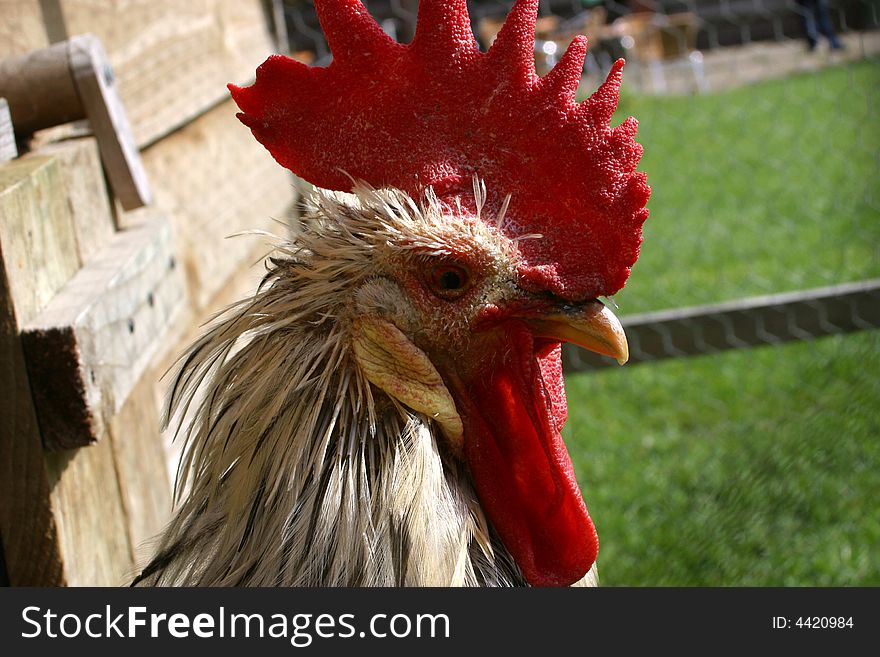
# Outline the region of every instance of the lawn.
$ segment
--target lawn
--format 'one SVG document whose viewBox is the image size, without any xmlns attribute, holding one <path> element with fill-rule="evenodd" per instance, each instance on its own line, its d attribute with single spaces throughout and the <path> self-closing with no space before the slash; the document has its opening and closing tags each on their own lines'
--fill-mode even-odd
<svg viewBox="0 0 880 657">
<path fill-rule="evenodd" d="M 874 60 L 706 96 L 671 98 L 641 98 L 626 94 L 618 114 L 619 121 L 631 113 L 640 120 L 639 138 L 646 150 L 640 168 L 647 172 L 653 189 L 642 254 L 625 289 L 614 298 L 622 311 L 632 313 L 826 285 L 880 276 L 880 176 L 877 169 L 880 144 L 880 65 Z"/>
<path fill-rule="evenodd" d="M 584 494 L 601 536 L 600 575 L 605 585 L 880 585 L 880 332 L 871 332 L 568 376 L 570 418 L 565 434 Z M 644 98 L 628 95 L 621 109 L 640 118 L 640 139 L 647 151 L 642 165 L 654 189 L 642 256 L 625 291 L 615 297 L 621 314 L 715 301 L 880 276 L 880 178 L 878 174 L 880 67 L 873 61 L 695 98 Z"/>
</svg>

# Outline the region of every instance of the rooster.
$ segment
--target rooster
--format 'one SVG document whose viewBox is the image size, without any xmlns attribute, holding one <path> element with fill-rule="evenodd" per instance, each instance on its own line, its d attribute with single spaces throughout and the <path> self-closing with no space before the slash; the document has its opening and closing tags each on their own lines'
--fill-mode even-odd
<svg viewBox="0 0 880 657">
<path fill-rule="evenodd" d="M 465 0 L 422 0 L 413 43 L 400 45 L 385 34 L 358 0 L 315 0 L 316 9 L 335 60 L 326 68 L 313 68 L 276 54 L 260 65 L 252 87 L 229 86 L 243 122 L 278 162 L 317 187 L 291 237 L 276 247 L 259 290 L 223 313 L 185 355 L 169 394 L 169 414 L 178 418 L 187 444 L 177 483 L 181 500 L 152 560 L 135 581 L 147 585 L 382 586 L 559 586 L 596 583 L 597 536 L 560 433 L 567 414 L 560 345 L 567 341 L 625 362 L 629 353 L 620 323 L 598 299 L 620 290 L 637 258 L 650 190 L 637 167 L 641 154 L 633 118 L 612 129 L 623 63 L 617 62 L 600 88 L 583 103 L 575 100 L 586 51 L 586 38 L 576 37 L 554 70 L 541 79 L 535 75 L 533 49 L 538 0 L 517 0 L 490 50 L 481 52 L 473 37 Z"/>
</svg>

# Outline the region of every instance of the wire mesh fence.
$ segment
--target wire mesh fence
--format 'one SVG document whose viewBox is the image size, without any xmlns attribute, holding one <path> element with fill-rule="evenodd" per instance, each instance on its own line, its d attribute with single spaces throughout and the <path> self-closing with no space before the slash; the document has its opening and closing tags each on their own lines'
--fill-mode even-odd
<svg viewBox="0 0 880 657">
<path fill-rule="evenodd" d="M 653 189 L 642 254 L 625 288 L 613 299 L 630 337 L 633 364 L 619 371 L 580 350 L 566 352 L 570 417 L 565 434 L 584 491 L 604 543 L 600 563 L 605 583 L 703 585 L 880 584 L 880 423 L 880 155 L 880 2 L 874 0 L 640 0 L 625 2 L 592 0 L 546 0 L 541 3 L 535 47 L 538 73 L 550 70 L 575 34 L 586 34 L 591 42 L 580 90 L 584 98 L 594 90 L 618 56 L 628 60 L 617 123 L 630 114 L 639 118 L 644 170 Z M 290 50 L 300 59 L 322 66 L 331 59 L 310 1 L 284 0 Z M 404 43 L 413 35 L 418 6 L 415 0 L 372 0 L 364 3 L 388 33 Z M 468 2 L 475 36 L 488 49 L 513 2 Z"/>
</svg>

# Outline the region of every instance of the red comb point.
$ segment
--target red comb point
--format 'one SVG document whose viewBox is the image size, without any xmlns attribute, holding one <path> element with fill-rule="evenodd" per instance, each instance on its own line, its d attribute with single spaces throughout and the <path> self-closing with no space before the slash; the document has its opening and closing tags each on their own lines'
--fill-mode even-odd
<svg viewBox="0 0 880 657">
<path fill-rule="evenodd" d="M 325 37 L 334 57 L 337 68 L 341 65 L 352 68 L 360 66 L 368 66 L 377 58 L 389 57 L 390 53 L 401 46 L 388 36 L 374 20 L 358 0 L 345 0 L 334 2 L 315 2 L 316 11 L 324 31 Z"/>
<path fill-rule="evenodd" d="M 583 36 L 577 36 L 571 43 L 557 64 L 540 82 L 539 87 L 542 93 L 551 97 L 556 97 L 561 104 L 574 104 L 575 96 L 580 83 L 587 50 L 587 39 Z"/>
<path fill-rule="evenodd" d="M 513 238 L 530 233 L 544 236 L 520 241 L 520 284 L 529 289 L 548 290 L 573 301 L 612 294 L 622 287 L 638 254 L 649 191 L 644 174 L 635 172 L 642 150 L 634 140 L 637 123 L 631 118 L 612 130 L 609 123 L 617 105 L 623 61 L 616 62 L 603 85 L 587 100 L 577 105 L 575 99 L 587 46 L 585 37 L 576 38 L 553 70 L 542 79 L 535 75 L 534 32 L 539 0 L 517 0 L 488 53 L 480 52 L 472 33 L 465 0 L 421 0 L 415 38 L 411 44 L 399 45 L 385 34 L 358 0 L 315 0 L 316 10 L 335 59 L 328 68 L 309 67 L 282 56 L 272 56 L 258 68 L 255 85 L 245 88 L 229 86 L 243 122 L 279 163 L 319 187 L 349 191 L 352 179 L 361 179 L 377 187 L 396 186 L 418 199 L 430 185 L 442 199 L 473 207 L 472 177 L 483 177 L 490 194 L 485 217 L 511 196 L 503 231 Z"/>
<path fill-rule="evenodd" d="M 507 73 L 512 79 L 521 84 L 532 84 L 536 78 L 534 52 L 536 22 L 539 0 L 517 0 L 489 50 L 489 57 L 495 68 Z"/>
<path fill-rule="evenodd" d="M 444 2 L 433 2 L 421 3 L 413 45 L 413 49 L 418 51 L 417 56 L 434 65 L 446 66 L 455 65 L 457 59 L 466 59 L 475 54 L 479 49 L 471 27 L 466 0 L 448 0 Z"/>
</svg>

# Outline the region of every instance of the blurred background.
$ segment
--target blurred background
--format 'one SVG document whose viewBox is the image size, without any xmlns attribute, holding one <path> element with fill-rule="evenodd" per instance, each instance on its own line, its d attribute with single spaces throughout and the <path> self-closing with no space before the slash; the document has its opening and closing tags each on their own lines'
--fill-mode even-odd
<svg viewBox="0 0 880 657">
<path fill-rule="evenodd" d="M 584 98 L 598 86 L 616 57 L 626 57 L 622 98 L 615 124 L 634 114 L 645 153 L 641 166 L 653 189 L 642 254 L 626 287 L 613 300 L 631 338 L 632 362 L 620 370 L 573 350 L 567 353 L 569 413 L 566 436 L 584 494 L 601 536 L 600 577 L 605 585 L 880 585 L 880 335 L 875 328 L 880 310 L 880 4 L 875 0 L 640 0 L 634 1 L 544 0 L 537 29 L 536 60 L 540 75 L 551 69 L 575 34 L 586 34 L 591 42 L 580 92 Z M 307 62 L 326 65 L 330 58 L 310 2 L 284 1 L 284 18 L 291 51 Z M 371 0 L 365 4 L 388 33 L 405 42 L 412 37 L 418 2 Z M 487 49 L 513 2 L 469 1 L 474 33 Z"/>
</svg>

